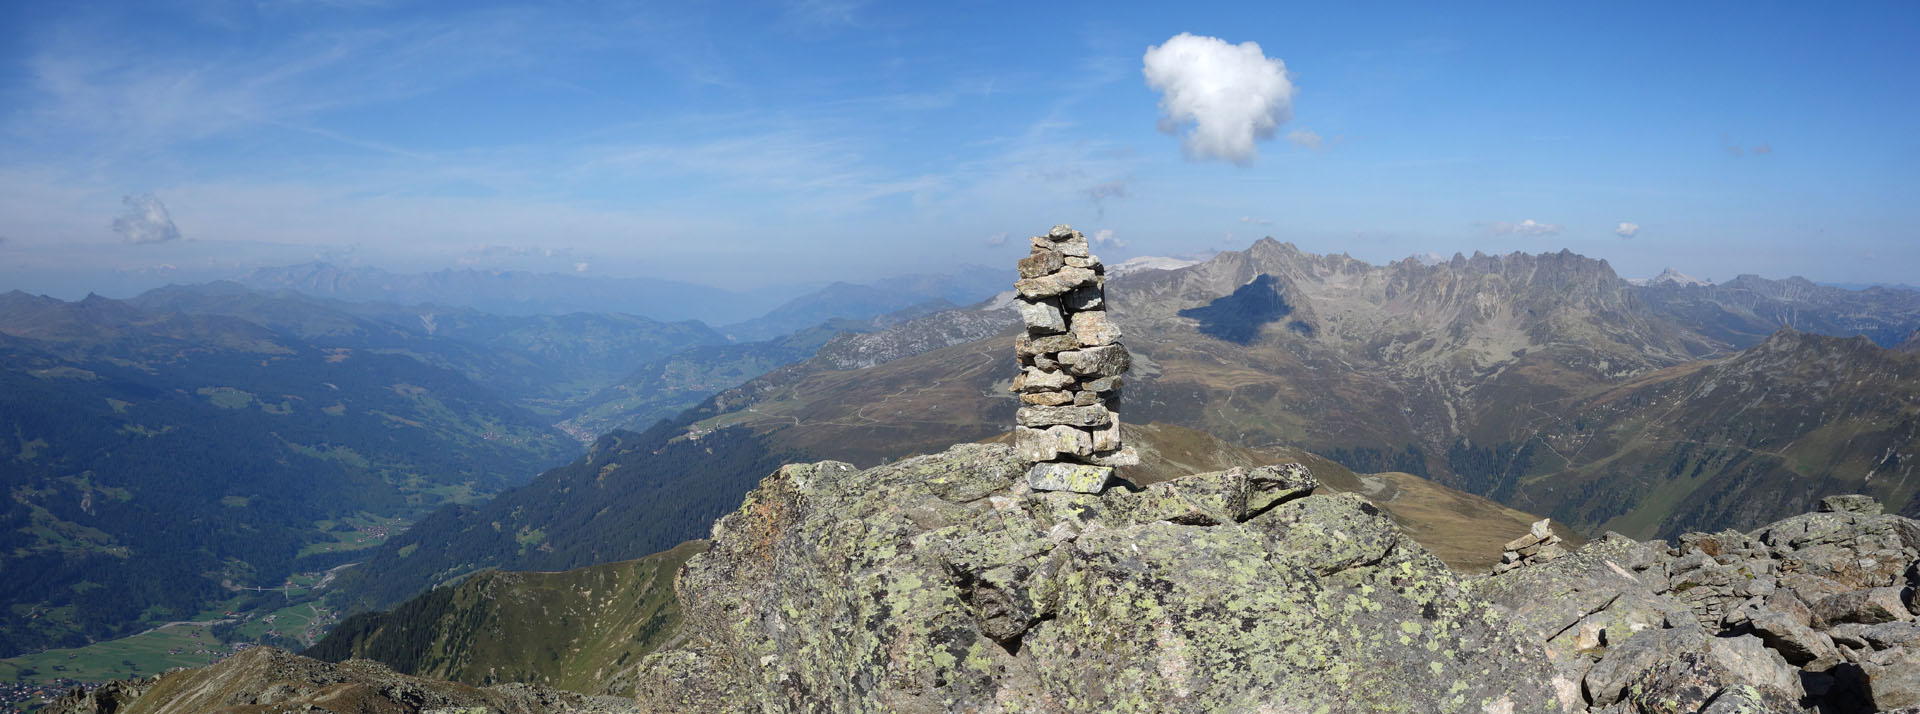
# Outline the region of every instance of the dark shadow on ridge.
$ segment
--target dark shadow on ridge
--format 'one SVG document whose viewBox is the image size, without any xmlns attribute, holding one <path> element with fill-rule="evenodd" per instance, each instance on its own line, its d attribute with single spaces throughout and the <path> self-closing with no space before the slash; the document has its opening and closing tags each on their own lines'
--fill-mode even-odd
<svg viewBox="0 0 1920 714">
<path fill-rule="evenodd" d="M 1284 318 L 1294 310 L 1280 293 L 1277 280 L 1270 275 L 1262 274 L 1229 295 L 1215 300 L 1205 306 L 1186 309 L 1179 312 L 1178 316 L 1196 319 L 1199 323 L 1198 330 L 1209 337 L 1247 346 L 1259 338 L 1261 327 Z M 1296 320 L 1289 328 L 1311 336 L 1312 327 Z"/>
</svg>

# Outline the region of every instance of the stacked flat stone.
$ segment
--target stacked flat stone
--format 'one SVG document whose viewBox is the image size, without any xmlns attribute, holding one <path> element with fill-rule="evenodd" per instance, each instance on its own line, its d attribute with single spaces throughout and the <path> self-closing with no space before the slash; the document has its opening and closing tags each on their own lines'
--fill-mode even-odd
<svg viewBox="0 0 1920 714">
<path fill-rule="evenodd" d="M 1493 574 L 1499 574 L 1526 565 L 1549 561 L 1567 553 L 1559 544 L 1563 539 L 1550 531 L 1550 519 L 1543 519 L 1532 524 L 1529 532 L 1505 544 L 1501 562 L 1494 567 Z"/>
<path fill-rule="evenodd" d="M 1091 254 L 1085 235 L 1061 224 L 1042 236 L 1033 237 L 1031 254 L 1019 262 L 1018 305 L 1026 330 L 1016 341 L 1016 353 L 1022 370 L 1011 386 L 1022 402 L 1015 429 L 1015 444 L 1021 459 L 1029 465 L 1028 482 L 1033 489 L 1099 493 L 1111 477 L 1114 466 L 1138 464 L 1137 454 L 1121 440 L 1117 408 L 1123 374 L 1130 365 L 1130 356 L 1120 341 L 1121 333 L 1105 312 L 1103 264 Z"/>
</svg>

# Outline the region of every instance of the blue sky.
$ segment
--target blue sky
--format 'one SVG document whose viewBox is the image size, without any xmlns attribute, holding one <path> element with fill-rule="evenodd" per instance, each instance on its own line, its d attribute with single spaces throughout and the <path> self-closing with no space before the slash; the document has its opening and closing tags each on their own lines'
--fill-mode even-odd
<svg viewBox="0 0 1920 714">
<path fill-rule="evenodd" d="M 1650 276 L 1666 266 L 1722 280 L 1744 272 L 1850 282 L 1920 282 L 1920 53 L 1913 40 L 1920 4 L 1423 4 L 979 3 L 954 6 L 836 2 L 485 5 L 334 0 L 194 1 L 122 4 L 33 2 L 0 6 L 0 285 L 68 296 L 222 277 L 257 267 L 318 259 L 407 271 L 465 266 L 676 278 L 716 284 L 863 279 L 873 272 L 1013 262 L 1025 237 L 1060 221 L 1109 238 L 1097 249 L 1106 259 L 1238 249 L 1263 235 L 1378 262 L 1424 252 L 1573 251 L 1610 260 L 1623 276 Z M 1179 34 L 1259 45 L 1254 59 L 1284 62 L 1288 98 L 1262 107 L 1274 129 L 1240 156 L 1194 152 L 1191 122 L 1162 131 L 1167 86 L 1149 86 L 1143 57 Z M 1183 82 L 1239 88 L 1206 64 L 1174 67 Z"/>
</svg>

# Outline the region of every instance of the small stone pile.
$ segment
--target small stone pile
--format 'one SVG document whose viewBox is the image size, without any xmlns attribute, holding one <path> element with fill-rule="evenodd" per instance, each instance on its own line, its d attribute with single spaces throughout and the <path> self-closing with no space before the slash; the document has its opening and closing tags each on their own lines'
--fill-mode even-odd
<svg viewBox="0 0 1920 714">
<path fill-rule="evenodd" d="M 1505 544 L 1501 562 L 1493 567 L 1493 574 L 1499 574 L 1526 565 L 1549 561 L 1567 553 L 1559 544 L 1563 539 L 1550 531 L 1550 519 L 1542 519 L 1532 524 L 1528 533 Z"/>
<path fill-rule="evenodd" d="M 1091 254 L 1085 235 L 1059 224 L 1042 236 L 1033 237 L 1031 254 L 1019 262 L 1018 307 L 1027 330 L 1016 340 L 1016 352 L 1022 370 L 1011 386 L 1021 399 L 1014 441 L 1021 460 L 1029 465 L 1028 480 L 1032 489 L 1101 493 L 1116 467 L 1138 463 L 1138 455 L 1121 441 L 1119 416 L 1114 411 L 1131 356 L 1120 342 L 1121 332 L 1104 311 L 1104 265 Z"/>
</svg>

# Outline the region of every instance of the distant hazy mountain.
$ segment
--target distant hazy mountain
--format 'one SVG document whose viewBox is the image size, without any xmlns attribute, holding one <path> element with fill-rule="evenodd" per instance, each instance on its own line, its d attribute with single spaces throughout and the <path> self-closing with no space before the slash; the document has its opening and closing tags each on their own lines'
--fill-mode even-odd
<svg viewBox="0 0 1920 714">
<path fill-rule="evenodd" d="M 979 266 L 963 266 L 947 274 L 912 274 L 892 276 L 862 286 L 840 282 L 796 298 L 756 318 L 725 326 L 721 330 L 739 341 L 755 341 L 783 335 L 833 319 L 863 320 L 912 308 L 921 315 L 962 305 L 971 305 L 1008 289 L 1017 277 L 1011 268 L 992 269 Z"/>
<path fill-rule="evenodd" d="M 307 264 L 255 270 L 237 281 L 245 286 L 263 291 L 291 290 L 312 296 L 356 302 L 380 302 L 406 305 L 431 304 L 470 308 L 499 315 L 586 313 L 626 313 L 661 320 L 697 319 L 715 325 L 756 317 L 794 295 L 794 289 L 750 287 L 734 291 L 663 279 L 595 277 L 510 271 L 446 270 L 431 273 L 397 274 L 370 267 L 340 267 L 324 263 Z"/>
<path fill-rule="evenodd" d="M 577 448 L 539 417 L 456 372 L 397 354 L 310 342 L 294 334 L 226 315 L 142 309 L 131 303 L 94 297 L 72 303 L 14 292 L 0 297 L 0 485 L 12 496 L 0 505 L 0 574 L 0 655 L 119 636 L 163 621 L 183 619 L 241 596 L 238 587 L 277 587 L 295 570 L 323 570 L 344 561 L 334 547 L 352 541 L 355 520 L 411 517 L 446 501 L 480 498 L 526 480 Z M 298 320 L 312 334 L 383 330 L 339 315 L 312 314 Z"/>
<path fill-rule="evenodd" d="M 222 282 L 190 286 L 169 286 L 129 299 L 128 304 L 150 311 L 234 317 L 321 344 L 404 355 L 460 372 L 475 382 L 544 413 L 558 413 L 631 372 L 637 365 L 691 348 L 725 343 L 727 339 L 698 321 L 666 322 L 617 313 L 501 316 L 472 309 L 426 305 L 402 306 L 385 303 L 353 303 L 313 298 L 288 289 L 269 294 L 249 290 L 238 283 Z"/>
<path fill-rule="evenodd" d="M 1906 338 L 1920 323 L 1920 291 L 1879 287 L 1854 290 L 1816 284 L 1801 277 L 1773 280 L 1751 275 L 1742 275 L 1723 284 L 1690 285 L 1673 282 L 1654 282 L 1640 289 L 1642 297 L 1655 310 L 1735 348 L 1750 347 L 1784 326 L 1800 331 L 1839 336 L 1864 335 L 1883 346 L 1893 346 Z"/>
</svg>

